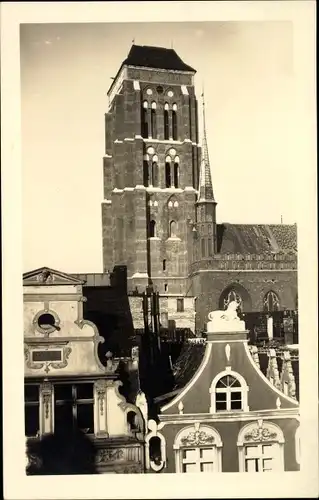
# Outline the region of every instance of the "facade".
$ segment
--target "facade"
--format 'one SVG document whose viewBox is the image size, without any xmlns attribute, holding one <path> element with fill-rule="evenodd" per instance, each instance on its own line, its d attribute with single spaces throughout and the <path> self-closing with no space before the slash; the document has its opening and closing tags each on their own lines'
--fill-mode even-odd
<svg viewBox="0 0 319 500">
<path fill-rule="evenodd" d="M 98 353 L 98 345 L 105 340 L 100 336 L 95 324 L 83 318 L 83 282 L 69 275 L 47 268 L 42 268 L 25 274 L 23 279 L 24 295 L 24 343 L 25 365 L 25 428 L 29 449 L 36 449 L 37 442 L 50 435 L 62 435 L 71 436 L 74 431 L 79 431 L 88 438 L 92 444 L 94 456 L 94 471 L 99 472 L 144 472 L 144 436 L 147 411 L 144 398 L 137 385 L 130 398 L 137 404 L 129 403 L 121 392 L 122 381 L 119 376 L 119 363 L 126 364 L 130 378 L 138 380 L 138 364 L 136 352 L 126 359 L 115 358 L 111 352 L 107 352 L 102 363 Z M 31 468 L 41 468 L 38 454 L 31 452 Z"/>
<path fill-rule="evenodd" d="M 194 78 L 196 71 L 181 60 L 174 50 L 133 45 L 127 57 L 123 62 L 108 92 L 109 108 L 105 116 L 104 195 L 102 206 L 103 248 L 104 273 L 118 265 L 126 265 L 128 290 L 135 329 L 144 327 L 140 295 L 150 283 L 160 296 L 161 324 L 169 329 L 188 329 L 198 336 L 205 328 L 207 314 L 212 310 L 226 307 L 231 300 L 237 300 L 251 334 L 263 338 L 280 338 L 287 343 L 297 342 L 297 248 L 296 225 L 272 225 L 217 223 L 217 204 L 214 194 L 205 127 L 201 147 L 199 143 L 198 104 L 195 93 Z M 292 320 L 293 327 L 285 331 L 284 316 Z"/>
<path fill-rule="evenodd" d="M 149 420 L 149 432 L 146 437 L 146 468 L 153 473 L 226 472 L 251 472 L 294 471 L 299 470 L 300 456 L 299 430 L 299 407 L 295 397 L 283 392 L 274 372 L 270 371 L 268 379 L 260 369 L 258 357 L 254 349 L 252 354 L 248 345 L 248 334 L 243 321 L 237 321 L 234 328 L 230 328 L 230 321 L 225 321 L 227 328 L 209 328 L 212 321 L 208 323 L 208 332 L 201 358 L 201 362 L 194 374 L 185 386 L 163 398 L 158 420 Z M 270 370 L 274 367 L 271 360 L 269 364 Z"/>
</svg>

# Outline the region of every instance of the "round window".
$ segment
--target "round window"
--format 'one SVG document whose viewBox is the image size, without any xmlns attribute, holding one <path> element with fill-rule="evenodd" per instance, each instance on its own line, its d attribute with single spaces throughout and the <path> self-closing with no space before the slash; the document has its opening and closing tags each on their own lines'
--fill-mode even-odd
<svg viewBox="0 0 319 500">
<path fill-rule="evenodd" d="M 41 329 L 45 330 L 49 330 L 53 328 L 55 325 L 55 319 L 53 315 L 49 313 L 43 313 L 45 314 L 41 314 L 38 319 L 38 325 Z"/>
<path fill-rule="evenodd" d="M 173 97 L 174 93 L 170 90 L 169 92 L 168 90 L 168 95 L 169 97 Z"/>
<path fill-rule="evenodd" d="M 158 86 L 157 89 L 156 88 L 158 94 L 162 94 L 164 91 L 163 87 L 162 86 Z"/>
<path fill-rule="evenodd" d="M 149 87 L 146 92 L 148 95 L 152 95 L 153 92 L 152 91 Z"/>
</svg>

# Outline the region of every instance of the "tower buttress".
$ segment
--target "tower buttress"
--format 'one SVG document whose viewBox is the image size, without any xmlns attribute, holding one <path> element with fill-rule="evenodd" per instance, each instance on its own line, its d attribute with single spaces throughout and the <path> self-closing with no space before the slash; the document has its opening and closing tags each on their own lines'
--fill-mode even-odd
<svg viewBox="0 0 319 500">
<path fill-rule="evenodd" d="M 210 165 L 207 140 L 204 92 L 202 94 L 203 124 L 203 133 L 199 179 L 198 194 L 198 198 L 196 204 L 197 226 L 197 236 L 198 246 L 197 250 L 198 260 L 202 258 L 212 257 L 217 252 L 216 209 L 217 202 L 216 202 L 214 197 Z"/>
</svg>

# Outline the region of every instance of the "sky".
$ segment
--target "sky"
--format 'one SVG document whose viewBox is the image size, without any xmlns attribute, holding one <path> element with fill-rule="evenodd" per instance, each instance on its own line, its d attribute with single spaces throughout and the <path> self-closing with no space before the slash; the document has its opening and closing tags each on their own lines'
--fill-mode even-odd
<svg viewBox="0 0 319 500">
<path fill-rule="evenodd" d="M 135 44 L 173 47 L 182 59 L 197 70 L 195 81 L 197 97 L 205 90 L 206 124 L 215 198 L 217 202 L 217 222 L 251 223 L 285 223 L 295 223 L 297 218 L 298 170 L 296 150 L 299 124 L 293 52 L 293 24 L 288 21 L 226 22 L 124 23 L 23 24 L 20 29 L 23 220 L 23 270 L 28 271 L 45 265 L 68 272 L 102 272 L 102 248 L 101 205 L 103 194 L 104 114 L 107 110 L 107 91 L 121 63 L 126 57 L 134 40 Z"/>
</svg>

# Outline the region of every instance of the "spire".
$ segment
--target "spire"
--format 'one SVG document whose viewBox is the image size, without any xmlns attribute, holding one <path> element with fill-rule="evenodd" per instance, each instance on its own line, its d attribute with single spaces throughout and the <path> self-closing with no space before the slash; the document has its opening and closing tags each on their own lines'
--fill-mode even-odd
<svg viewBox="0 0 319 500">
<path fill-rule="evenodd" d="M 207 141 L 206 128 L 205 106 L 204 95 L 204 89 L 202 95 L 203 121 L 203 134 L 202 143 L 201 160 L 199 180 L 199 188 L 198 201 L 215 201 L 213 191 L 209 158 Z"/>
</svg>

